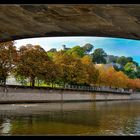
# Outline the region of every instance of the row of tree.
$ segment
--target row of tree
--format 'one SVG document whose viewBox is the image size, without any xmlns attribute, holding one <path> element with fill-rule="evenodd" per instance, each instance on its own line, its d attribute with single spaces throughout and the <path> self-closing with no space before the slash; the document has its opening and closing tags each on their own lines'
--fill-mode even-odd
<svg viewBox="0 0 140 140">
<path fill-rule="evenodd" d="M 93 48 L 89 43 L 82 47 L 78 46 L 71 48 L 58 51 L 54 49 L 47 52 L 39 45 L 33 45 L 29 44 L 22 46 L 17 50 L 15 46 L 14 40 L 9 42 L 3 43 L 0 44 L 0 80 L 1 84 L 6 84 L 6 80 L 9 75 L 14 75 L 17 80 L 24 85 L 29 81 L 31 86 L 35 86 L 35 83 L 40 81 L 49 84 L 55 85 L 55 84 L 64 86 L 67 84 L 83 85 L 102 86 L 107 86 L 113 88 L 140 89 L 140 80 L 136 78 L 137 79 L 132 79 L 127 76 L 124 72 L 115 70 L 114 67 L 107 67 L 104 64 L 100 65 L 95 64 L 95 61 L 102 62 L 98 57 L 95 57 L 96 52 L 95 50 L 93 54 L 89 54 Z M 99 51 L 98 52 L 100 55 Z"/>
<path fill-rule="evenodd" d="M 91 54 L 93 63 L 100 64 L 108 64 L 113 63 L 113 68 L 114 66 L 115 70 L 124 72 L 128 77 L 133 79 L 138 78 L 140 78 L 140 69 L 139 64 L 135 61 L 134 61 L 132 57 L 127 57 L 123 56 L 117 57 L 119 56 L 107 55 L 107 54 L 103 49 L 99 48 L 95 50 L 93 50 L 95 51 Z"/>
</svg>

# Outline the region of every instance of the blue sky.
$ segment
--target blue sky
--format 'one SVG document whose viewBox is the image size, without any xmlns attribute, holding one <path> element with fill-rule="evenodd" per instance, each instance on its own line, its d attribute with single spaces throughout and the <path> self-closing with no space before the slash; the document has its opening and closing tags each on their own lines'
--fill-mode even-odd
<svg viewBox="0 0 140 140">
<path fill-rule="evenodd" d="M 44 48 L 46 51 L 52 48 L 56 48 L 58 50 L 62 49 L 62 45 L 66 45 L 68 47 L 72 47 L 77 45 L 82 46 L 86 44 L 87 43 L 91 43 L 94 47 L 94 49 L 101 48 L 103 48 L 107 54 L 119 56 L 129 56 L 133 57 L 134 60 L 140 64 L 140 42 L 139 40 L 135 40 L 116 38 L 98 37 L 43 37 L 41 38 L 34 38 L 18 40 L 14 41 L 16 42 L 17 49 L 18 48 L 23 45 L 30 44 L 37 45 L 37 44 Z"/>
</svg>

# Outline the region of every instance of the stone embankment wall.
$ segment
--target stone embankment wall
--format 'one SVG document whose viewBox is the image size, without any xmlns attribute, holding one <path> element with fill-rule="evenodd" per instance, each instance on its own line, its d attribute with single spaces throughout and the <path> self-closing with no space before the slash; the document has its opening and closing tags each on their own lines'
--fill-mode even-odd
<svg viewBox="0 0 140 140">
<path fill-rule="evenodd" d="M 3 88 L 0 88 L 0 103 L 32 103 L 34 102 L 38 103 L 49 102 L 63 102 L 86 101 L 96 101 L 115 100 L 127 100 L 136 99 L 140 99 L 140 94 L 136 93 L 138 94 L 131 93 L 133 94 L 114 93 L 102 93 L 98 92 L 80 91 L 65 90 L 49 89 L 36 89 L 24 88 L 26 89 L 20 88 L 8 88 L 8 91 L 6 92 L 5 93 Z"/>
</svg>

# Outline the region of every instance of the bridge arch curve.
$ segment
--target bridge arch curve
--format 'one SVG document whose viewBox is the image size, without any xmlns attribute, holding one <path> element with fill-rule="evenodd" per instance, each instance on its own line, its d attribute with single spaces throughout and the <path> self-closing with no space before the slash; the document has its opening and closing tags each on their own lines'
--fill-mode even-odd
<svg viewBox="0 0 140 140">
<path fill-rule="evenodd" d="M 35 4 L 29 5 L 17 4 L 12 5 L 0 5 L 0 42 L 21 39 L 39 37 L 55 37 L 60 36 L 58 37 L 69 36 L 88 36 L 109 37 L 115 37 L 120 38 L 135 39 L 140 40 L 140 5 L 132 4 Z"/>
</svg>

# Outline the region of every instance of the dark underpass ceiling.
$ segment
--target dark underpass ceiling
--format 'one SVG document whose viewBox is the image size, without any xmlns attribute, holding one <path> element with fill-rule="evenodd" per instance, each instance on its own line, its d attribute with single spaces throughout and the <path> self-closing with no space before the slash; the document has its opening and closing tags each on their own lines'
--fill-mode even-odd
<svg viewBox="0 0 140 140">
<path fill-rule="evenodd" d="M 15 5 L 0 5 L 0 42 L 4 41 L 20 39 L 26 38 L 41 37 L 69 36 L 93 36 L 110 37 L 114 37 L 134 39 L 140 39 L 140 4 L 44 4 L 36 5 L 38 4 L 30 5 Z"/>
</svg>

